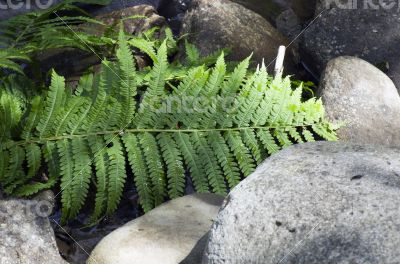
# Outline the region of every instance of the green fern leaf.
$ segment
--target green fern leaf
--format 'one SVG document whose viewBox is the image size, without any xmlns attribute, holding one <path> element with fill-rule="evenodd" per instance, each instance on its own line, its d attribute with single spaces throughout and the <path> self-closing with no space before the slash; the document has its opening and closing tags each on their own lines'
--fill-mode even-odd
<svg viewBox="0 0 400 264">
<path fill-rule="evenodd" d="M 62 104 L 64 96 L 65 83 L 65 79 L 57 74 L 54 70 L 53 70 L 51 83 L 46 100 L 45 99 L 44 111 L 43 111 L 37 127 L 37 129 L 40 133 L 40 137 L 48 136 L 51 130 L 56 115 L 58 114 L 59 108 Z"/>
<path fill-rule="evenodd" d="M 25 152 L 23 148 L 19 146 L 10 146 L 9 149 L 9 164 L 8 164 L 6 172 L 4 176 L 4 185 L 10 185 L 6 191 L 6 193 L 11 193 L 16 186 L 16 183 L 21 181 L 19 180 L 23 179 L 27 178 L 26 177 L 24 172 L 22 168 L 22 165 L 25 159 Z"/>
<path fill-rule="evenodd" d="M 41 150 L 39 146 L 35 144 L 31 144 L 27 146 L 26 147 L 26 157 L 28 165 L 29 170 L 28 173 L 28 178 L 34 177 L 38 171 L 41 165 Z"/>
<path fill-rule="evenodd" d="M 122 102 L 122 110 L 125 114 L 121 116 L 121 120 L 118 125 L 122 128 L 128 126 L 132 122 L 136 108 L 136 102 L 135 97 L 137 92 L 136 89 L 136 85 L 135 74 L 136 72 L 133 55 L 127 43 L 125 35 L 121 28 L 119 35 L 119 47 L 117 50 L 116 55 L 119 63 L 119 86 L 118 93 Z"/>
<path fill-rule="evenodd" d="M 154 195 L 155 205 L 159 205 L 164 201 L 166 192 L 166 177 L 164 172 L 163 165 L 160 153 L 157 142 L 154 136 L 149 133 L 142 133 L 139 137 L 140 144 L 142 147 L 144 153 L 147 166 L 148 167 L 153 186 L 153 191 Z"/>
<path fill-rule="evenodd" d="M 225 136 L 229 146 L 231 150 L 234 154 L 236 158 L 240 168 L 244 175 L 247 176 L 251 174 L 255 169 L 254 161 L 248 149 L 243 142 L 238 131 L 228 131 Z"/>
<path fill-rule="evenodd" d="M 200 60 L 200 54 L 197 48 L 192 44 L 190 44 L 186 39 L 185 42 L 185 48 L 187 60 L 187 64 L 190 66 L 197 65 L 197 64 Z"/>
<path fill-rule="evenodd" d="M 226 95 L 236 94 L 239 89 L 240 88 L 247 73 L 247 69 L 248 69 L 251 56 L 250 56 L 240 63 L 235 69 L 228 80 L 226 82 L 222 91 L 223 94 Z"/>
<path fill-rule="evenodd" d="M 42 100 L 40 96 L 37 96 L 32 99 L 32 101 L 29 116 L 28 116 L 23 130 L 21 134 L 21 138 L 28 140 L 33 136 L 33 131 L 35 127 L 36 127 L 39 120 L 40 113 L 42 104 Z"/>
<path fill-rule="evenodd" d="M 122 138 L 127 152 L 129 163 L 134 174 L 134 178 L 136 187 L 138 191 L 140 198 L 140 202 L 145 212 L 150 211 L 154 206 L 154 197 L 152 191 L 152 187 L 151 178 L 148 172 L 145 160 L 144 159 L 144 154 L 140 147 L 139 142 L 136 136 L 132 134 L 122 136 Z M 163 195 L 156 192 L 157 200 L 157 205 L 163 201 Z M 156 184 L 159 182 L 157 180 Z"/>
<path fill-rule="evenodd" d="M 95 202 L 94 211 L 91 217 L 91 222 L 97 221 L 105 212 L 107 204 L 107 190 L 108 185 L 107 170 L 109 163 L 108 157 L 106 151 L 105 142 L 102 137 L 89 137 L 88 140 L 90 151 L 90 156 L 93 157 L 93 164 L 95 168 L 96 178 L 96 195 Z"/>
<path fill-rule="evenodd" d="M 257 135 L 262 143 L 267 150 L 269 155 L 270 154 L 271 155 L 279 151 L 280 149 L 280 148 L 276 143 L 274 138 L 271 134 L 269 130 L 265 129 L 259 129 L 257 133 Z"/>
<path fill-rule="evenodd" d="M 208 138 L 209 143 L 211 146 L 217 158 L 227 180 L 230 188 L 235 187 L 240 181 L 240 171 L 236 162 L 229 148 L 221 134 L 216 132 L 210 132 Z"/>
<path fill-rule="evenodd" d="M 91 166 L 92 162 L 89 154 L 89 150 L 87 142 L 80 138 L 71 140 L 72 149 L 72 153 L 74 161 L 74 168 L 73 177 L 70 184 L 66 187 L 71 189 L 71 193 L 72 195 L 70 215 L 71 217 L 75 217 L 78 213 L 82 207 L 86 199 L 89 187 L 89 185 L 92 173 Z"/>
<path fill-rule="evenodd" d="M 168 185 L 168 193 L 171 198 L 176 198 L 183 195 L 184 191 L 185 183 L 185 177 L 184 173 L 182 157 L 178 149 L 177 145 L 169 133 L 160 133 L 157 138 L 160 145 L 165 162 L 167 167 Z"/>
<path fill-rule="evenodd" d="M 282 147 L 286 147 L 291 145 L 293 144 L 290 140 L 287 134 L 284 129 L 278 128 L 279 129 L 275 129 L 274 133 L 278 141 Z"/>
<path fill-rule="evenodd" d="M 108 185 L 107 214 L 112 214 L 116 210 L 121 198 L 124 185 L 127 177 L 125 169 L 125 159 L 122 145 L 118 137 L 114 136 L 109 136 L 105 138 L 108 143 L 107 152 L 109 158 L 108 175 Z"/>
<path fill-rule="evenodd" d="M 262 153 L 259 142 L 258 141 L 256 135 L 253 130 L 247 129 L 245 129 L 241 131 L 241 136 L 244 143 L 246 147 L 250 150 L 253 157 L 256 162 L 257 165 L 261 163 L 262 161 Z"/>
<path fill-rule="evenodd" d="M 302 133 L 302 134 L 307 142 L 314 142 L 315 140 L 314 136 L 313 135 L 307 128 L 303 128 Z"/>
<path fill-rule="evenodd" d="M 154 43 L 150 41 L 146 40 L 142 38 L 133 38 L 128 41 L 128 44 L 138 49 L 146 54 L 150 57 L 153 62 L 156 62 L 157 60 L 157 56 L 155 51 L 154 50 Z"/>
<path fill-rule="evenodd" d="M 16 189 L 13 193 L 13 195 L 20 197 L 28 197 L 38 193 L 43 190 L 49 189 L 53 187 L 57 182 L 57 178 L 55 177 L 50 177 L 45 183 L 39 182 L 22 186 Z"/>
<path fill-rule="evenodd" d="M 61 183 L 60 187 L 61 187 L 62 216 L 62 220 L 64 223 L 66 219 L 70 218 L 70 213 L 72 209 L 72 198 L 73 200 L 72 187 L 73 187 L 72 183 L 74 176 L 74 163 L 70 140 L 66 139 L 63 140 L 57 141 L 57 146 L 58 154 L 60 165 Z"/>
<path fill-rule="evenodd" d="M 188 134 L 177 132 L 179 133 L 175 133 L 174 138 L 181 152 L 184 159 L 186 165 L 189 169 L 194 186 L 196 191 L 200 193 L 205 193 L 209 191 L 208 183 L 204 175 L 206 174 L 200 162 L 200 158 L 197 154 L 194 147 Z"/>
<path fill-rule="evenodd" d="M 139 115 L 137 118 L 137 127 L 145 127 L 150 125 L 154 125 L 153 119 L 159 106 L 160 101 L 165 94 L 165 82 L 166 74 L 168 69 L 167 52 L 167 48 L 165 40 L 158 50 L 157 55 L 157 60 L 154 64 L 154 66 L 150 74 L 151 78 L 149 82 L 149 87 L 143 96 L 143 100 L 140 106 L 139 111 Z"/>
<path fill-rule="evenodd" d="M 210 184 L 212 188 L 213 192 L 223 195 L 226 195 L 227 189 L 223 175 L 223 173 L 218 163 L 218 161 L 209 145 L 208 144 L 207 140 L 203 134 L 196 132 L 192 133 L 192 141 L 197 153 L 201 163 L 206 172 L 207 177 Z"/>
</svg>

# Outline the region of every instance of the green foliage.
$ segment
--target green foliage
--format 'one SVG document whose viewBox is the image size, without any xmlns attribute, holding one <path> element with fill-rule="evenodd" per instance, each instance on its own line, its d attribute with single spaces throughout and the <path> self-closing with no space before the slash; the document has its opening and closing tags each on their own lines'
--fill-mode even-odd
<svg viewBox="0 0 400 264">
<path fill-rule="evenodd" d="M 193 67 L 178 75 L 167 59 L 167 41 L 163 42 L 156 50 L 152 44 L 137 41 L 134 46 L 141 46 L 154 60 L 154 65 L 145 73 L 137 71 L 133 55 L 125 36 L 121 32 L 115 62 L 104 61 L 102 70 L 99 74 L 83 76 L 75 93 L 65 89 L 64 78 L 53 72 L 50 87 L 41 97 L 28 97 L 26 107 L 23 100 L 12 92 L 2 92 L 0 99 L 1 133 L 0 158 L 0 182 L 7 194 L 24 196 L 32 194 L 60 182 L 63 220 L 73 218 L 79 213 L 87 199 L 90 186 L 96 187 L 93 221 L 114 212 L 119 204 L 128 176 L 132 171 L 142 208 L 147 212 L 168 198 L 175 198 L 184 194 L 188 175 L 198 193 L 211 191 L 224 195 L 242 179 L 252 173 L 260 162 L 268 156 L 289 145 L 313 140 L 316 136 L 329 140 L 336 140 L 335 129 L 325 118 L 321 101 L 314 98 L 303 102 L 301 97 L 302 86 L 292 89 L 289 78 L 270 78 L 264 65 L 254 72 L 248 71 L 249 58 L 240 63 L 232 73 L 227 71 L 223 53 L 212 68 L 201 66 Z M 48 181 L 40 179 L 37 175 L 44 170 L 48 176 Z M 191 48 L 191 61 L 199 58 Z"/>
</svg>

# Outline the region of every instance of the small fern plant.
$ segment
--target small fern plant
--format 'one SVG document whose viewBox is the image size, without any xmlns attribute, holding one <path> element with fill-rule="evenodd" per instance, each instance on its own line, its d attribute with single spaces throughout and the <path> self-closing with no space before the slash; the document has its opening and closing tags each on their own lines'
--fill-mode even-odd
<svg viewBox="0 0 400 264">
<path fill-rule="evenodd" d="M 132 173 L 140 199 L 140 204 L 146 212 L 168 199 L 184 195 L 185 184 L 189 175 L 197 192 L 212 192 L 225 194 L 245 177 L 252 173 L 264 158 L 291 144 L 314 140 L 315 136 L 329 140 L 336 140 L 335 127 L 325 119 L 322 102 L 315 98 L 302 102 L 302 86 L 292 89 L 289 78 L 269 77 L 264 64 L 253 73 L 248 70 L 249 58 L 237 65 L 233 72 L 227 72 L 223 53 L 212 68 L 202 66 L 189 68 L 186 73 L 178 78 L 171 78 L 171 69 L 167 59 L 166 41 L 156 50 L 148 51 L 154 54 L 154 64 L 146 75 L 140 74 L 135 68 L 135 60 L 124 35 L 121 31 L 115 62 L 104 61 L 100 74 L 82 76 L 76 92 L 66 88 L 63 77 L 53 71 L 50 87 L 44 95 L 31 98 L 27 107 L 9 91 L 3 91 L 0 98 L 0 114 L 3 137 L 0 148 L 0 181 L 5 192 L 11 195 L 28 196 L 60 182 L 63 221 L 76 217 L 85 203 L 91 186 L 96 189 L 93 219 L 98 219 L 107 214 L 112 214 L 119 204 L 128 175 Z M 39 175 L 44 169 L 48 179 L 42 180 Z"/>
</svg>

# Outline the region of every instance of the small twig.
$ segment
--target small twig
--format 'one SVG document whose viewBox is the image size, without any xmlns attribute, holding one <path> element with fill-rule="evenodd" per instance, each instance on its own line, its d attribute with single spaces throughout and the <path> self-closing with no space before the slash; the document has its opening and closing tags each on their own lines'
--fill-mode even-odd
<svg viewBox="0 0 400 264">
<path fill-rule="evenodd" d="M 275 77 L 279 75 L 281 76 L 283 71 L 283 65 L 286 49 L 286 47 L 284 46 L 280 46 L 278 50 L 278 54 L 276 60 L 274 71 L 274 75 Z"/>
</svg>

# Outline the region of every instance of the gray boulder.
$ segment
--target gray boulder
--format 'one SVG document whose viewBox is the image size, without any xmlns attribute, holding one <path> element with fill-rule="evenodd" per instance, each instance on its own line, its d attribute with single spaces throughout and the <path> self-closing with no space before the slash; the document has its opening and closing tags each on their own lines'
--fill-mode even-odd
<svg viewBox="0 0 400 264">
<path fill-rule="evenodd" d="M 399 245 L 400 239 L 400 150 L 338 142 L 315 142 L 290 147 L 272 156 L 259 166 L 255 172 L 234 188 L 226 199 L 210 232 L 210 237 L 202 263 L 257 263 L 326 264 L 349 263 L 369 264 L 380 263 L 400 263 Z"/>
<path fill-rule="evenodd" d="M 207 239 L 207 234 L 212 224 L 213 219 L 217 214 L 223 199 L 222 197 L 212 194 L 196 194 L 182 197 L 166 203 L 156 208 L 143 216 L 132 221 L 108 235 L 96 246 L 87 262 L 89 264 L 112 264 L 116 263 L 123 264 L 151 264 L 161 263 L 165 264 L 188 263 L 200 263 L 202 255 Z"/>
<path fill-rule="evenodd" d="M 293 9 L 297 16 L 303 21 L 309 19 L 314 15 L 315 9 L 315 4 L 316 0 L 255 0 L 231 0 L 234 2 L 238 3 L 255 12 L 261 15 L 269 21 L 275 23 L 278 16 L 283 12 L 289 9 Z"/>
<path fill-rule="evenodd" d="M 14 200 L 0 200 L 0 264 L 13 264 L 18 263 L 31 264 L 54 263 L 54 264 L 67 263 L 61 257 L 57 248 L 53 230 L 47 217 L 52 212 L 52 205 L 49 201 L 43 200 L 38 201 Z"/>
<path fill-rule="evenodd" d="M 346 124 L 337 132 L 341 140 L 356 142 L 366 144 L 379 144 L 390 146 L 400 146 L 400 98 L 397 90 L 392 81 L 381 71 L 369 63 L 360 59 L 352 57 L 340 57 L 330 61 L 327 66 L 323 75 L 319 89 L 319 95 L 323 100 L 328 118 L 333 121 L 342 121 Z"/>
<path fill-rule="evenodd" d="M 354 56 L 359 57 L 377 66 L 385 72 L 394 82 L 397 87 L 400 87 L 400 51 L 399 47 L 400 31 L 400 24 L 398 8 L 386 9 L 382 8 L 374 9 L 372 7 L 365 9 L 361 6 L 358 6 L 354 9 L 345 9 L 345 6 L 339 5 L 340 8 L 336 7 L 326 10 L 322 13 L 320 18 L 315 20 L 315 23 L 306 30 L 302 37 L 300 49 L 301 58 L 308 67 L 318 76 L 322 72 L 329 60 L 339 56 Z M 325 4 L 320 3 L 318 9 L 325 10 Z M 359 4 L 371 1 L 358 1 Z M 357 2 L 344 0 L 348 3 Z M 325 0 L 331 2 L 334 0 Z"/>
<path fill-rule="evenodd" d="M 240 61 L 247 57 L 253 52 L 252 60 L 260 64 L 264 58 L 266 63 L 270 65 L 269 69 L 272 70 L 274 65 L 273 61 L 276 57 L 279 45 L 288 45 L 288 40 L 280 33 L 266 20 L 261 16 L 246 8 L 236 3 L 226 0 L 217 1 L 211 0 L 194 0 L 190 8 L 183 21 L 182 30 L 181 34 L 188 34 L 189 41 L 196 45 L 199 48 L 201 55 L 208 55 L 222 48 L 229 48 L 231 51 L 228 59 L 235 61 Z M 296 51 L 292 48 L 287 54 L 285 67 L 288 73 L 294 74 L 296 61 L 295 57 Z"/>
</svg>

